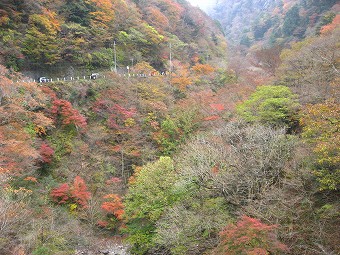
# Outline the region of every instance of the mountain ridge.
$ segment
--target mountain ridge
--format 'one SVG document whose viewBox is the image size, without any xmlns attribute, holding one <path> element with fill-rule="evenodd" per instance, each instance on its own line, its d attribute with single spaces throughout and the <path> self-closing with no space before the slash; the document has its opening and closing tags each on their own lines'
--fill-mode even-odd
<svg viewBox="0 0 340 255">
<path fill-rule="evenodd" d="M 117 62 L 122 66 L 131 65 L 132 59 L 134 63 L 146 61 L 159 70 L 168 68 L 169 43 L 172 43 L 173 57 L 185 62 L 190 62 L 192 58 L 198 58 L 204 62 L 225 55 L 225 44 L 223 36 L 219 29 L 209 17 L 198 8 L 191 7 L 186 1 L 163 0 L 159 1 L 148 0 L 144 1 L 121 0 L 111 1 L 97 0 L 85 1 L 81 0 L 71 1 L 62 0 L 51 2 L 41 1 L 17 1 L 5 0 L 0 3 L 0 12 L 2 16 L 0 20 L 0 59 L 2 64 L 15 70 L 39 69 L 65 65 L 84 67 L 88 69 L 109 68 L 113 67 L 113 43 L 116 42 Z M 201 48 L 206 48 L 206 53 L 202 54 Z"/>
<path fill-rule="evenodd" d="M 284 0 L 286 1 L 278 0 L 273 1 L 263 0 L 220 0 L 209 15 L 220 22 L 230 43 L 250 47 L 251 45 L 260 44 L 267 47 L 276 44 L 283 44 L 301 40 L 306 37 L 314 35 L 319 33 L 321 26 L 331 23 L 333 18 L 340 12 L 340 5 L 334 0 L 321 1 L 311 0 L 300 0 L 296 1 Z"/>
</svg>

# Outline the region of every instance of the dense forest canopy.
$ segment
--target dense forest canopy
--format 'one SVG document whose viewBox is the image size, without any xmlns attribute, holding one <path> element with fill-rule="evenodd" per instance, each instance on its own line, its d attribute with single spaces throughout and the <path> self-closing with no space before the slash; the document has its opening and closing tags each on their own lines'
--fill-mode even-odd
<svg viewBox="0 0 340 255">
<path fill-rule="evenodd" d="M 221 31 L 199 8 L 194 8 L 184 1 L 179 2 L 170 0 L 148 1 L 118 0 L 114 1 L 103 0 L 47 1 L 15 1 L 5 0 L 0 3 L 1 18 L 0 23 L 0 53 L 1 61 L 6 66 L 15 70 L 39 69 L 61 65 L 79 67 L 85 67 L 89 69 L 109 68 L 113 66 L 113 45 L 116 41 L 117 49 L 117 63 L 121 68 L 131 64 L 131 58 L 136 63 L 147 60 L 154 67 L 159 70 L 166 68 L 169 52 L 169 46 L 171 42 L 174 55 L 179 60 L 188 62 L 198 58 L 203 61 L 225 55 L 225 43 Z"/>
<path fill-rule="evenodd" d="M 219 20 L 214 21 L 201 11 L 182 0 L 60 0 L 18 1 L 2 0 L 0 7 L 0 254 L 27 255 L 118 254 L 214 255 L 273 254 L 331 255 L 340 253 L 339 234 L 340 143 L 339 6 L 336 1 L 300 0 L 295 1 L 241 0 L 218 0 L 212 17 Z M 22 73 L 48 73 L 58 78 L 60 70 L 84 76 L 64 79 L 44 79 L 37 83 Z M 99 72 L 89 80 L 88 73 Z"/>
<path fill-rule="evenodd" d="M 334 0 L 218 0 L 215 8 L 211 12 L 211 16 L 220 21 L 228 39 L 231 43 L 244 45 L 248 47 L 260 43 L 265 46 L 284 43 L 303 39 L 309 36 L 320 34 L 322 27 L 331 23 L 332 21 L 339 12 L 340 8 L 338 1 Z"/>
</svg>

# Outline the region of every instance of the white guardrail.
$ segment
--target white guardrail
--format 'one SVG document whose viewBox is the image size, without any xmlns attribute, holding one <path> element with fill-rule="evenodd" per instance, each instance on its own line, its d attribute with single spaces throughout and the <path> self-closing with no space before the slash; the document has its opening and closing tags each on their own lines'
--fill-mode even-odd
<svg viewBox="0 0 340 255">
<path fill-rule="evenodd" d="M 105 75 L 101 75 L 97 73 L 96 74 L 92 74 L 89 76 L 66 77 L 60 78 L 54 78 L 40 77 L 38 80 L 30 78 L 29 79 L 17 80 L 16 83 L 22 82 L 25 83 L 35 82 L 40 83 L 56 82 L 61 81 L 66 81 L 87 80 L 94 80 L 98 79 L 105 78 Z M 154 73 L 145 74 L 137 73 L 139 74 L 131 73 L 122 73 L 124 74 L 118 73 L 117 75 L 120 77 L 131 78 L 129 77 L 136 78 L 145 78 L 152 77 L 167 76 L 169 72 L 152 72 Z"/>
</svg>

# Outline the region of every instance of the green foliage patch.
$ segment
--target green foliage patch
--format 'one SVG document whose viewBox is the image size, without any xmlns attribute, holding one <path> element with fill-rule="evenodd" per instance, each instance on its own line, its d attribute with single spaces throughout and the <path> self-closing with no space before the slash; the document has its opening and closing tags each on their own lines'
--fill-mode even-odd
<svg viewBox="0 0 340 255">
<path fill-rule="evenodd" d="M 284 86 L 259 86 L 253 94 L 250 95 L 249 99 L 238 105 L 237 111 L 246 121 L 251 122 L 257 122 L 274 126 L 285 126 L 292 127 L 296 121 L 299 104 L 297 100 L 297 96 L 293 94 L 289 88 Z"/>
</svg>

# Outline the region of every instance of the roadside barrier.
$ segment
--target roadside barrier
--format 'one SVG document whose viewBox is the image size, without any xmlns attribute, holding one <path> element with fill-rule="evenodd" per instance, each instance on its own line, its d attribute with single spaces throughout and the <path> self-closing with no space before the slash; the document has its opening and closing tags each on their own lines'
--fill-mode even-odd
<svg viewBox="0 0 340 255">
<path fill-rule="evenodd" d="M 40 83 L 45 83 L 61 81 L 65 81 L 86 80 L 93 80 L 105 78 L 107 77 L 105 75 L 101 75 L 95 76 L 95 78 L 94 79 L 92 75 L 88 76 L 84 76 L 80 77 L 81 76 L 73 77 L 53 78 L 47 78 L 43 77 L 43 79 L 39 78 L 38 80 L 30 78 L 21 80 L 16 80 L 16 83 L 22 82 L 23 83 L 29 83 L 33 82 Z M 166 72 L 155 72 L 146 74 L 142 73 L 120 73 L 116 74 L 120 77 L 131 78 L 142 78 L 159 77 L 166 76 L 170 73 Z"/>
</svg>

